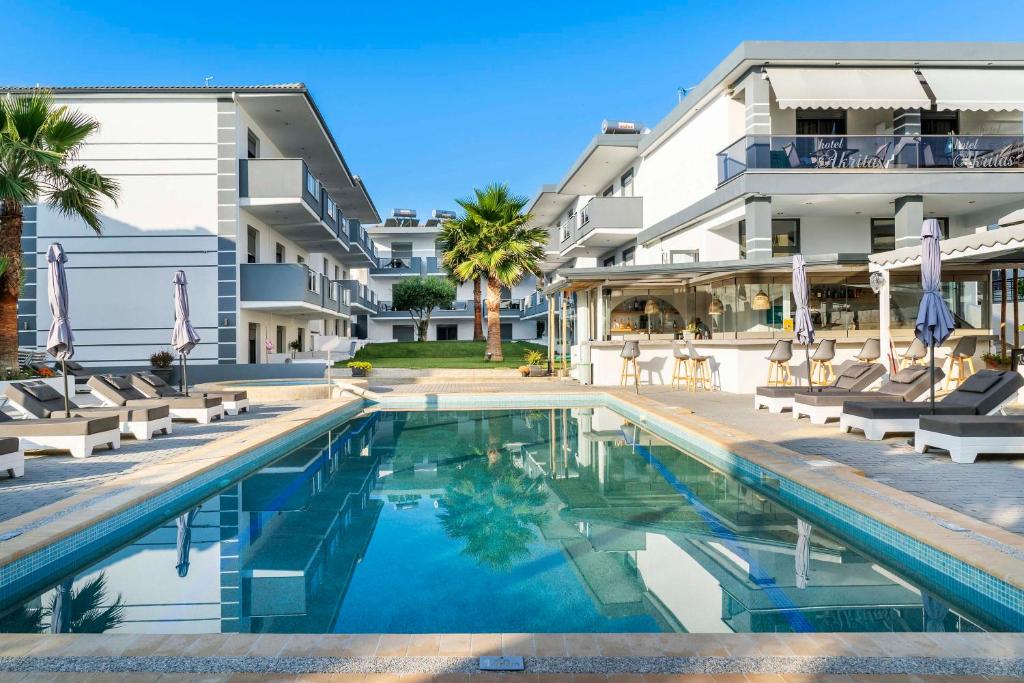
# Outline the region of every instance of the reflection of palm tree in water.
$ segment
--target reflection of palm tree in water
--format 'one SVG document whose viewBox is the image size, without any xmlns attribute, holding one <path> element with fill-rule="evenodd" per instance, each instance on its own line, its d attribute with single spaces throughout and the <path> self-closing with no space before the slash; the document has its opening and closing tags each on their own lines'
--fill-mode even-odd
<svg viewBox="0 0 1024 683">
<path fill-rule="evenodd" d="M 546 522 L 547 514 L 542 508 L 548 496 L 541 488 L 541 479 L 531 480 L 512 464 L 508 455 L 492 445 L 487 451 L 466 447 L 463 451 L 475 454 L 455 474 L 440 504 L 442 511 L 438 516 L 446 533 L 451 539 L 464 539 L 466 544 L 463 553 L 475 557 L 479 564 L 496 569 L 507 569 L 517 560 L 529 555 L 528 544 L 536 539 L 534 527 Z"/>
<path fill-rule="evenodd" d="M 108 607 L 102 607 L 107 601 L 105 575 L 101 573 L 78 590 L 73 589 L 73 577 L 67 579 L 56 586 L 56 591 L 46 608 L 38 609 L 23 605 L 0 616 L 0 633 L 41 633 L 44 629 L 44 618 L 49 617 L 50 624 L 46 629 L 53 633 L 100 633 L 114 629 L 124 621 L 124 606 L 120 593 Z"/>
</svg>

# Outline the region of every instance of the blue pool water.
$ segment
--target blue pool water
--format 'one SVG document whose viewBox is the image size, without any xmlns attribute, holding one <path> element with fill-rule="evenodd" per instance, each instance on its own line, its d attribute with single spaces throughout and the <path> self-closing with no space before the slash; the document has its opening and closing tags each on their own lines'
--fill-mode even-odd
<svg viewBox="0 0 1024 683">
<path fill-rule="evenodd" d="M 375 411 L 335 425 L 252 473 L 138 533 L 133 540 L 47 577 L 45 584 L 0 605 L 0 631 L 233 632 L 327 633 L 332 632 L 608 632 L 969 631 L 1006 629 L 1007 622 L 954 591 L 920 583 L 902 564 L 871 553 L 870 544 L 821 528 L 781 501 L 775 490 L 682 451 L 609 409 L 600 407 L 473 411 Z"/>
</svg>

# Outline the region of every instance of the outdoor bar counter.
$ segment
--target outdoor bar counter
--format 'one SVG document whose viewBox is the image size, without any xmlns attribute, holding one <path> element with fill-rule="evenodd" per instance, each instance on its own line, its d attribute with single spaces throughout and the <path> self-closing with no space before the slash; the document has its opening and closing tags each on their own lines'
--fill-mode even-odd
<svg viewBox="0 0 1024 683">
<path fill-rule="evenodd" d="M 768 371 L 767 357 L 775 345 L 777 339 L 716 339 L 691 341 L 698 352 L 711 357 L 712 379 L 716 390 L 734 393 L 754 393 L 756 387 L 765 385 Z M 670 385 L 674 364 L 672 339 L 648 339 L 636 336 L 640 347 L 639 367 L 641 385 Z M 619 385 L 623 363 L 621 355 L 623 340 L 587 342 L 594 385 Z M 844 362 L 853 359 L 868 338 L 880 336 L 875 332 L 870 334 L 836 338 L 836 354 L 832 364 L 837 368 Z M 804 346 L 794 341 L 791 368 L 795 383 L 806 384 Z M 905 351 L 912 340 L 912 330 L 901 331 L 899 337 L 894 333 L 894 345 L 897 356 Z M 980 335 L 975 363 L 977 367 L 985 367 L 979 356 L 988 351 L 990 335 Z M 936 349 L 937 363 L 942 363 L 959 334 L 955 334 L 942 349 Z M 587 363 L 586 352 L 583 349 L 583 361 Z M 810 347 L 812 354 L 817 342 Z"/>
</svg>

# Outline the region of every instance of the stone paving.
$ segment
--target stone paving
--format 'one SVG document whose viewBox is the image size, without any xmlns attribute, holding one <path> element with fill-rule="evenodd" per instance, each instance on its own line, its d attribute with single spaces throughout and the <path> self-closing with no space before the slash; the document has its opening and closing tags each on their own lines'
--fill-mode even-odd
<svg viewBox="0 0 1024 683">
<path fill-rule="evenodd" d="M 196 448 L 226 435 L 264 422 L 299 407 L 297 403 L 253 406 L 251 412 L 225 418 L 208 425 L 183 422 L 174 422 L 172 435 L 159 436 L 147 442 L 122 437 L 120 450 L 97 449 L 93 456 L 82 459 L 60 454 L 50 455 L 26 456 L 25 476 L 16 479 L 0 478 L 0 523 L 65 498 L 97 484 L 164 460 L 177 454 Z"/>
</svg>

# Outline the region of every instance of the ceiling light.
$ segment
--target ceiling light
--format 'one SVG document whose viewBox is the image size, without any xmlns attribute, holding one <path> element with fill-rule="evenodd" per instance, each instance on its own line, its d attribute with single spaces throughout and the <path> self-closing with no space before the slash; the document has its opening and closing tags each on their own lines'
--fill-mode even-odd
<svg viewBox="0 0 1024 683">
<path fill-rule="evenodd" d="M 976 200 L 968 200 L 967 204 L 975 204 L 976 202 Z"/>
<path fill-rule="evenodd" d="M 857 211 L 856 210 L 855 215 L 861 215 L 862 213 L 862 211 Z"/>
</svg>

